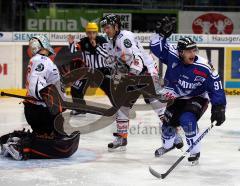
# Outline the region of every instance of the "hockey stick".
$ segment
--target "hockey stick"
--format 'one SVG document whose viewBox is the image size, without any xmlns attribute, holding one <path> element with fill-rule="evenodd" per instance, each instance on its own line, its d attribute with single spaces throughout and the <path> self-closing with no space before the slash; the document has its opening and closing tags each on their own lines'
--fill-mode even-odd
<svg viewBox="0 0 240 186">
<path fill-rule="evenodd" d="M 88 113 L 99 115 L 107 116 L 111 116 L 115 114 L 116 113 L 118 109 L 114 108 L 116 107 L 111 107 L 108 109 L 83 104 L 75 103 L 64 101 L 61 98 L 61 102 L 63 106 L 63 108 L 73 110 L 82 111 L 86 111 Z M 13 94 L 2 92 L 1 91 L 1 96 L 6 96 L 18 98 L 27 100 L 36 101 L 45 102 L 42 100 L 37 100 L 37 99 L 32 97 L 24 96 Z M 60 95 L 59 96 L 60 98 Z"/>
<path fill-rule="evenodd" d="M 36 99 L 36 98 L 25 96 L 18 95 L 9 93 L 1 92 L 1 96 L 6 96 L 18 98 L 23 99 L 35 101 L 41 101 Z"/>
<path fill-rule="evenodd" d="M 168 170 L 164 173 L 162 174 L 156 171 L 152 168 L 150 167 L 152 166 L 149 166 L 149 170 L 151 174 L 157 178 L 162 179 L 166 178 L 172 171 L 186 156 L 202 139 L 213 127 L 215 124 L 212 123 L 211 126 L 208 127 L 201 135 L 184 153 Z"/>
</svg>

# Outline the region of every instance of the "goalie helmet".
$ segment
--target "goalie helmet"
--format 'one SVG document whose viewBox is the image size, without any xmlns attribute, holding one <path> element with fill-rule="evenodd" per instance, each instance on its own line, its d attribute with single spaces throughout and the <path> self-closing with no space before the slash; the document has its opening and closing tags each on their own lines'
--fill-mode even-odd
<svg viewBox="0 0 240 186">
<path fill-rule="evenodd" d="M 36 55 L 41 49 L 45 49 L 49 51 L 49 56 L 55 54 L 53 48 L 51 46 L 47 37 L 43 35 L 37 35 L 33 37 L 29 40 L 29 46 L 33 55 Z"/>
<path fill-rule="evenodd" d="M 110 14 L 105 16 L 101 19 L 100 24 L 100 26 L 103 27 L 104 27 L 104 26 L 109 24 L 110 25 L 114 25 L 112 26 L 117 25 L 118 25 L 119 30 L 121 29 L 121 25 L 120 16 L 118 15 Z"/>
<path fill-rule="evenodd" d="M 177 50 L 180 52 L 182 52 L 184 50 L 197 49 L 197 47 L 196 42 L 195 42 L 189 37 L 186 37 L 179 39 L 177 46 Z"/>
</svg>

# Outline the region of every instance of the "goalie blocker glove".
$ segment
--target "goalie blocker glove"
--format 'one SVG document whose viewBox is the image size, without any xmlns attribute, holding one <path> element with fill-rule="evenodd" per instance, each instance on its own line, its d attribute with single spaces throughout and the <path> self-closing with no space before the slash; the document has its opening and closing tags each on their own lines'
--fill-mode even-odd
<svg viewBox="0 0 240 186">
<path fill-rule="evenodd" d="M 225 120 L 225 105 L 213 105 L 211 111 L 211 122 L 213 123 L 214 121 L 218 122 L 216 124 L 216 126 L 220 126 Z"/>
<path fill-rule="evenodd" d="M 156 28 L 156 34 L 157 32 L 160 36 L 168 38 L 172 34 L 175 29 L 176 25 L 176 20 L 172 18 L 170 19 L 169 17 L 165 17 L 163 18 L 159 21 L 157 21 Z"/>
</svg>

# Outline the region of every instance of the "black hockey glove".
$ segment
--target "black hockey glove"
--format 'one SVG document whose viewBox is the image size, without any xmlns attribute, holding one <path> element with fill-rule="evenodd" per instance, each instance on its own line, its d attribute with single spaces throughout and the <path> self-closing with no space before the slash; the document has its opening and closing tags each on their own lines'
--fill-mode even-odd
<svg viewBox="0 0 240 186">
<path fill-rule="evenodd" d="M 174 19 L 170 19 L 169 17 L 165 17 L 159 21 L 157 21 L 156 28 L 156 34 L 157 32 L 160 36 L 168 38 L 172 34 L 175 29 L 176 25 L 176 20 Z"/>
<path fill-rule="evenodd" d="M 217 121 L 216 126 L 220 126 L 225 120 L 225 105 L 213 105 L 211 111 L 211 122 L 214 123 L 212 122 Z"/>
</svg>

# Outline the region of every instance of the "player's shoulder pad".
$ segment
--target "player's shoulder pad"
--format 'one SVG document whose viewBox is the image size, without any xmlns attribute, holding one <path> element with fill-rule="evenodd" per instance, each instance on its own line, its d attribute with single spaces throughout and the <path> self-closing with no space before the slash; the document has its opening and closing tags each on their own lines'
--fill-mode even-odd
<svg viewBox="0 0 240 186">
<path fill-rule="evenodd" d="M 213 79 L 214 77 L 214 79 L 219 77 L 218 73 L 214 68 L 212 64 L 205 58 L 201 57 L 202 56 L 197 55 L 197 59 L 194 63 L 195 65 L 199 67 L 206 72 L 210 74 Z"/>
<path fill-rule="evenodd" d="M 53 63 L 51 59 L 49 57 L 37 54 L 38 55 L 33 56 L 30 61 L 33 63 L 32 69 L 33 67 L 35 72 L 39 72 L 40 73 L 44 71 L 48 68 L 53 65 Z"/>
<path fill-rule="evenodd" d="M 195 65 L 200 66 L 204 69 L 205 69 L 211 72 L 211 68 L 209 64 L 207 59 L 202 57 L 198 55 L 195 57 L 197 57 L 196 61 L 194 63 Z"/>
<path fill-rule="evenodd" d="M 134 34 L 132 32 L 125 30 L 124 30 L 120 32 L 118 36 L 118 41 L 119 39 L 122 44 L 123 42 L 124 47 L 129 48 L 131 48 L 134 43 Z"/>
<path fill-rule="evenodd" d="M 52 62 L 52 61 L 49 57 L 42 55 L 38 54 L 34 56 L 31 58 L 32 63 L 33 62 L 40 63 L 40 62 L 45 63 Z"/>
</svg>

